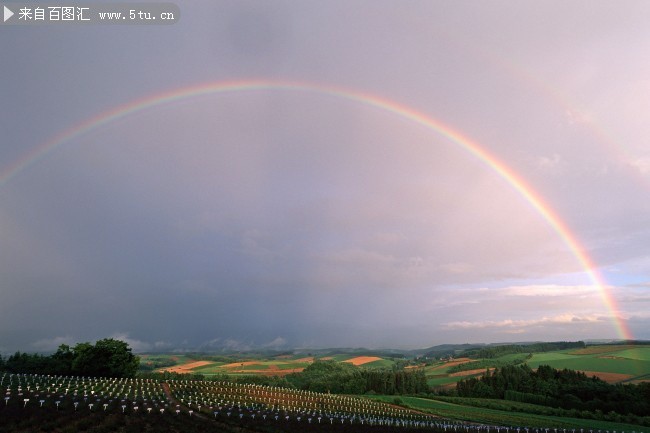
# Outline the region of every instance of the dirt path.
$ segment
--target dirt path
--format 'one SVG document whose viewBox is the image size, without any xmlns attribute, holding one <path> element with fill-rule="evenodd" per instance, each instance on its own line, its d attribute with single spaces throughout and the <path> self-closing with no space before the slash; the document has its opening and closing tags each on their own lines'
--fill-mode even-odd
<svg viewBox="0 0 650 433">
<path fill-rule="evenodd" d="M 168 383 L 164 382 L 162 386 L 164 392 L 170 402 L 170 406 L 172 404 L 187 411 L 193 410 L 192 416 L 196 416 L 198 418 L 207 420 L 211 420 L 211 418 L 206 417 L 198 411 L 195 411 L 173 397 Z"/>
</svg>

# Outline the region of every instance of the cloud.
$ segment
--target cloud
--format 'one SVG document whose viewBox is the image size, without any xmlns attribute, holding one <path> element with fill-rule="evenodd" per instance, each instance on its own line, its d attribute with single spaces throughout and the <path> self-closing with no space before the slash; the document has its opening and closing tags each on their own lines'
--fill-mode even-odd
<svg viewBox="0 0 650 433">
<path fill-rule="evenodd" d="M 262 345 L 264 347 L 274 349 L 280 349 L 286 347 L 288 342 L 285 338 L 279 336 L 273 340 L 269 342 Z"/>
<path fill-rule="evenodd" d="M 130 337 L 129 333 L 121 332 L 117 332 L 108 337 L 114 339 L 123 341 L 127 343 L 134 353 L 140 353 L 152 351 L 160 351 L 169 349 L 174 346 L 170 343 L 163 341 L 157 341 L 153 343 L 140 340 Z"/>
<path fill-rule="evenodd" d="M 526 332 L 526 328 L 530 328 L 551 325 L 589 324 L 605 322 L 605 318 L 601 316 L 581 316 L 570 314 L 564 314 L 559 316 L 549 317 L 543 317 L 538 319 L 518 320 L 507 319 L 498 321 L 463 321 L 449 322 L 442 325 L 448 329 L 479 329 L 502 328 L 512 328 L 520 333 Z"/>
<path fill-rule="evenodd" d="M 63 344 L 73 346 L 78 342 L 72 336 L 66 335 L 68 336 L 59 336 L 49 339 L 42 339 L 32 343 L 31 345 L 33 349 L 39 352 L 52 352 L 57 350 L 59 346 Z"/>
<path fill-rule="evenodd" d="M 228 338 L 218 337 L 211 340 L 204 342 L 199 346 L 201 350 L 213 350 L 229 352 L 232 351 L 238 352 L 242 352 L 249 351 L 260 346 L 255 344 L 251 342 L 247 342 L 234 338 Z"/>
<path fill-rule="evenodd" d="M 641 158 L 631 159 L 627 160 L 627 164 L 643 176 L 650 175 L 650 157 L 639 157 Z"/>
<path fill-rule="evenodd" d="M 555 153 L 550 156 L 541 156 L 536 159 L 536 166 L 540 169 L 548 171 L 554 171 L 561 167 L 565 163 L 559 154 Z"/>
<path fill-rule="evenodd" d="M 512 286 L 503 288 L 498 291 L 504 296 L 531 297 L 570 297 L 572 298 L 590 296 L 600 296 L 601 289 L 594 285 L 568 286 L 551 284 L 549 285 L 540 285 Z"/>
<path fill-rule="evenodd" d="M 279 347 L 306 342 L 381 346 L 503 338 L 508 336 L 612 334 L 608 320 L 592 322 L 578 318 L 609 317 L 608 305 L 569 246 L 525 195 L 537 197 L 579 243 L 596 267 L 611 268 L 611 292 L 625 318 L 640 317 L 649 309 L 643 289 L 628 284 L 648 281 L 648 188 L 638 182 L 650 176 L 647 59 L 637 52 L 650 36 L 646 12 L 632 1 L 613 9 L 594 4 L 586 21 L 580 4 L 536 2 L 533 8 L 512 8 L 505 4 L 450 2 L 440 14 L 432 1 L 385 8 L 364 0 L 351 10 L 345 2 L 295 2 L 290 10 L 246 2 L 215 3 L 205 0 L 191 4 L 197 10 L 174 27 L 189 37 L 127 29 L 107 39 L 89 29 L 63 30 L 44 39 L 36 32 L 13 42 L 4 54 L 21 62 L 0 62 L 0 76 L 15 77 L 0 84 L 3 140 L 0 157 L 5 169 L 30 158 L 47 140 L 112 110 L 184 87 L 197 89 L 204 82 L 232 82 L 233 76 L 311 82 L 327 88 L 345 88 L 374 97 L 366 102 L 332 91 L 302 91 L 297 86 L 240 89 L 178 98 L 108 121 L 54 147 L 10 179 L 0 180 L 0 285 L 0 340 L 5 348 L 55 349 L 57 344 L 111 335 L 126 338 L 135 350 L 158 350 L 165 347 L 237 350 L 260 346 Z M 505 180 L 502 173 L 513 173 L 531 187 L 525 192 Z M 407 117 L 381 108 L 381 101 L 406 108 Z M 419 114 L 436 118 L 438 129 L 417 122 Z M 43 57 L 54 51 L 62 54 L 43 68 Z M 476 145 L 474 152 L 458 141 L 462 134 Z M 166 51 L 166 56 L 145 56 L 151 49 Z M 641 319 L 634 323 L 640 335 L 647 335 Z M 57 74 L 62 64 L 71 73 Z M 80 50 L 58 50 L 72 44 Z M 487 161 L 500 161 L 501 171 Z M 565 325 L 559 318 L 576 317 Z"/>
<path fill-rule="evenodd" d="M 111 338 L 126 342 L 134 353 L 152 351 L 159 351 L 168 350 L 174 347 L 172 343 L 164 341 L 157 341 L 152 343 L 136 339 L 130 337 L 129 333 L 121 332 L 115 332 L 106 338 Z M 31 347 L 38 352 L 52 352 L 57 350 L 60 345 L 65 344 L 73 347 L 77 344 L 86 341 L 93 343 L 99 339 L 84 339 L 68 335 L 66 336 L 59 336 L 52 338 L 39 340 L 32 343 Z"/>
<path fill-rule="evenodd" d="M 468 274 L 475 270 L 475 267 L 468 263 L 459 262 L 451 263 L 442 265 L 438 268 L 444 272 L 452 274 Z"/>
<path fill-rule="evenodd" d="M 565 110 L 566 120 L 569 125 L 581 125 L 579 124 L 586 125 L 591 124 L 594 120 L 593 115 L 585 110 L 581 110 L 574 108 Z"/>
</svg>

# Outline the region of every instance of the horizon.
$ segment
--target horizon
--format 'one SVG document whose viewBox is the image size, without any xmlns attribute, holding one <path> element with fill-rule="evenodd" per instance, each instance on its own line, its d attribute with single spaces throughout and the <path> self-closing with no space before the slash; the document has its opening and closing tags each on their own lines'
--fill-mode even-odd
<svg viewBox="0 0 650 433">
<path fill-rule="evenodd" d="M 650 340 L 633 340 L 611 339 L 603 339 L 548 341 L 538 340 L 532 341 L 486 342 L 444 343 L 419 347 L 366 347 L 362 346 L 350 347 L 294 347 L 288 346 L 271 348 L 264 346 L 250 346 L 239 349 L 218 348 L 186 347 L 178 347 L 165 350 L 135 350 L 129 345 L 131 352 L 136 355 L 143 354 L 208 354 L 230 356 L 236 355 L 265 354 L 273 356 L 284 353 L 303 354 L 310 351 L 321 353 L 374 353 L 391 352 L 395 355 L 410 356 L 418 357 L 417 353 L 448 347 L 453 350 L 461 350 L 460 348 L 465 346 L 476 347 L 521 346 L 543 343 L 575 343 L 582 342 L 587 346 L 616 345 L 645 345 L 650 344 Z M 47 351 L 33 352 L 21 350 L 16 351 L 23 353 L 36 353 L 45 355 L 55 353 L 56 349 Z M 95 344 L 98 340 L 93 341 L 80 341 L 70 345 L 71 349 L 75 344 L 82 343 Z M 7 358 L 15 353 L 0 353 L 1 357 Z"/>
</svg>

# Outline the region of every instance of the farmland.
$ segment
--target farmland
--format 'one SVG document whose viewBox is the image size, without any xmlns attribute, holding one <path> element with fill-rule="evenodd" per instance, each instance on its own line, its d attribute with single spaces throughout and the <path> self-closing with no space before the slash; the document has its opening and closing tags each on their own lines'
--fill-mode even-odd
<svg viewBox="0 0 650 433">
<path fill-rule="evenodd" d="M 333 360 L 367 368 L 391 368 L 396 365 L 396 360 L 377 356 L 361 356 L 340 353 L 338 354 L 319 357 L 301 355 L 255 356 L 249 354 L 239 357 L 231 355 L 227 357 L 212 357 L 201 354 L 186 354 L 182 355 L 166 354 L 141 354 L 141 363 L 146 366 L 161 366 L 150 370 L 161 372 L 165 371 L 201 374 L 207 377 L 222 375 L 250 375 L 281 376 L 302 371 L 317 359 L 326 360 Z"/>
<path fill-rule="evenodd" d="M 571 349 L 539 353 L 535 353 L 525 362 L 534 369 L 541 365 L 547 365 L 559 369 L 570 369 L 584 372 L 589 376 L 595 376 L 610 383 L 637 383 L 650 380 L 650 346 L 616 345 L 595 345 L 580 349 Z M 433 363 L 425 368 L 428 384 L 433 387 L 450 389 L 454 387 L 457 382 L 465 378 L 482 375 L 486 369 L 512 362 L 523 356 L 520 354 L 509 354 L 488 360 L 484 360 L 485 368 L 468 370 L 455 373 L 450 371 L 452 367 L 477 361 L 469 358 L 463 358 Z"/>
<path fill-rule="evenodd" d="M 288 354 L 272 357 L 250 355 L 221 357 L 203 360 L 206 355 L 194 354 L 173 355 L 169 354 L 147 354 L 141 355 L 143 365 L 148 362 L 164 364 L 155 371 L 178 371 L 203 375 L 207 378 L 220 375 L 237 376 L 253 375 L 272 376 L 284 376 L 302 371 L 315 360 L 334 360 L 340 362 L 347 362 L 364 368 L 377 369 L 394 368 L 399 362 L 393 358 L 374 356 L 361 356 L 345 353 L 335 353 L 324 356 L 306 356 L 302 354 Z M 616 345 L 596 345 L 578 349 L 570 349 L 539 353 L 534 353 L 525 362 L 534 369 L 541 365 L 548 365 L 560 369 L 566 368 L 585 372 L 589 376 L 596 376 L 610 383 L 638 383 L 642 381 L 650 380 L 650 346 Z M 454 389 L 457 382 L 466 378 L 481 376 L 487 369 L 521 361 L 524 355 L 520 354 L 507 354 L 496 358 L 480 360 L 482 367 L 456 371 L 461 366 L 479 362 L 477 359 L 462 357 L 439 361 L 431 361 L 426 364 L 413 362 L 409 368 L 424 368 L 428 385 L 435 389 Z"/>
<path fill-rule="evenodd" d="M 284 388 L 216 381 L 87 378 L 4 374 L 0 378 L 0 384 L 5 390 L 4 405 L 0 406 L 0 431 L 82 431 L 95 432 L 118 431 L 201 431 L 217 429 L 224 432 L 283 431 L 445 431 L 458 428 L 463 420 L 496 426 L 524 426 L 534 432 L 541 432 L 544 428 L 587 429 L 646 432 L 650 429 L 628 424 L 519 413 L 530 409 L 525 405 L 509 402 L 491 401 L 492 407 L 477 407 L 477 402 L 465 401 L 450 402 L 414 397 L 377 396 L 371 399 L 360 397 L 318 393 Z M 464 424 L 462 431 L 472 433 L 484 430 Z"/>
<path fill-rule="evenodd" d="M 0 386 L 6 390 L 4 406 L 0 407 L 0 431 L 204 431 L 216 428 L 220 431 L 360 431 L 383 431 L 400 427 L 399 431 L 426 428 L 439 431 L 459 423 L 470 422 L 498 426 L 525 426 L 531 430 L 545 428 L 649 432 L 647 415 L 629 414 L 618 409 L 613 414 L 538 405 L 529 400 L 511 400 L 435 395 L 440 392 L 455 395 L 457 382 L 472 377 L 479 377 L 498 366 L 527 364 L 534 370 L 543 365 L 576 370 L 597 376 L 611 383 L 636 384 L 650 379 L 650 345 L 603 345 L 526 354 L 514 353 L 483 359 L 463 357 L 429 360 L 355 352 L 261 354 L 250 353 L 221 355 L 194 353 L 140 355 L 142 369 L 137 377 L 116 379 L 0 373 Z M 371 390 L 391 382 L 390 391 Z M 418 383 L 429 385 L 424 392 Z"/>
<path fill-rule="evenodd" d="M 301 431 L 311 428 L 320 431 L 359 431 L 372 426 L 374 431 L 384 431 L 388 428 L 401 428 L 405 431 L 425 427 L 434 428 L 439 421 L 433 417 L 416 411 L 358 397 L 323 394 L 281 388 L 213 381 L 121 379 L 3 374 L 0 378 L 0 386 L 6 389 L 4 404 L 0 409 L 0 431 L 137 431 L 141 429 L 153 429 L 157 431 L 200 431 L 217 428 L 221 431 Z"/>
<path fill-rule="evenodd" d="M 615 431 L 627 431 L 646 432 L 650 430 L 637 425 L 554 416 L 538 415 L 530 412 L 536 410 L 530 405 L 526 406 L 512 402 L 506 402 L 484 399 L 469 401 L 465 399 L 455 399 L 457 402 L 451 402 L 425 398 L 413 397 L 399 397 L 404 405 L 413 409 L 445 418 L 475 422 L 491 425 L 514 426 L 525 426 L 529 428 L 543 428 L 550 426 L 565 429 L 593 429 Z M 385 396 L 377 399 L 388 402 L 392 401 L 395 397 Z M 540 410 L 544 408 L 536 408 Z"/>
<path fill-rule="evenodd" d="M 358 397 L 308 392 L 283 388 L 212 381 L 86 378 L 4 374 L 0 379 L 0 386 L 6 389 L 4 404 L 0 409 L 0 431 L 134 431 L 150 429 L 161 431 L 200 431 L 217 428 L 221 431 L 378 431 L 444 431 L 458 427 L 457 421 L 470 421 L 499 426 L 523 426 L 539 431 L 546 427 L 573 429 L 584 428 L 607 430 L 646 432 L 650 430 L 631 425 L 519 413 L 511 410 L 512 402 L 493 404 L 502 405 L 502 409 L 480 408 L 469 405 L 412 397 L 379 396 L 372 399 Z M 464 432 L 480 432 L 466 424 Z M 399 403 L 407 407 L 396 406 L 392 403 Z"/>
</svg>

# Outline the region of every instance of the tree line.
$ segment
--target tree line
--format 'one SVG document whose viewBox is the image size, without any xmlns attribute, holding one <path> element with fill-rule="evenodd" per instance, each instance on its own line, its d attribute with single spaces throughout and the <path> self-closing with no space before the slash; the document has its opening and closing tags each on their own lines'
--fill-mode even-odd
<svg viewBox="0 0 650 433">
<path fill-rule="evenodd" d="M 535 371 L 525 364 L 517 366 L 506 366 L 489 371 L 479 378 L 468 378 L 457 383 L 456 391 L 459 397 L 467 397 L 504 399 L 579 411 L 586 411 L 604 414 L 612 412 L 619 414 L 630 414 L 640 416 L 650 416 L 650 383 L 630 384 L 609 384 L 596 377 L 589 377 L 584 373 L 568 369 L 558 370 L 546 365 L 541 365 Z"/>
<path fill-rule="evenodd" d="M 59 346 L 58 350 L 52 355 L 31 354 L 18 352 L 4 360 L 0 356 L 0 369 L 13 373 L 24 373 L 60 375 L 70 375 L 90 377 L 135 377 L 139 367 L 139 357 L 133 355 L 127 343 L 116 339 L 109 338 L 97 341 L 94 345 L 87 342 L 77 344 L 73 347 L 64 344 Z"/>
<path fill-rule="evenodd" d="M 523 353 L 535 353 L 546 352 L 576 348 L 583 348 L 587 345 L 582 341 L 578 341 L 574 342 L 543 342 L 519 345 L 515 344 L 507 345 L 492 346 L 475 349 L 471 349 L 463 352 L 463 356 L 473 358 L 490 359 L 510 354 Z"/>
</svg>

